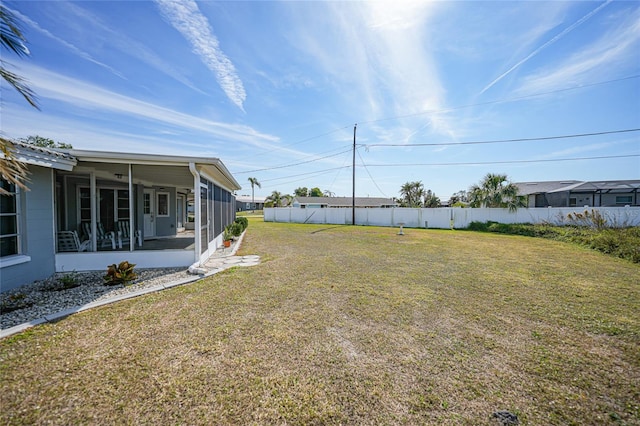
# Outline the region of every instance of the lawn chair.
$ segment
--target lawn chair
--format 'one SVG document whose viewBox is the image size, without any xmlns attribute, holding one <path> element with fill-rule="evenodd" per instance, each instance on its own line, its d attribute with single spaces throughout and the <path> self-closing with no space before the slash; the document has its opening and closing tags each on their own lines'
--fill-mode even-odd
<svg viewBox="0 0 640 426">
<path fill-rule="evenodd" d="M 87 251 L 91 245 L 91 241 L 88 240 L 81 242 L 76 231 L 59 231 L 57 234 L 57 252 L 80 252 Z"/>
<path fill-rule="evenodd" d="M 130 225 L 130 221 L 117 221 L 117 227 L 119 232 L 120 244 L 129 244 L 131 234 Z M 141 247 L 142 245 L 142 234 L 140 230 L 135 230 L 134 234 L 134 238 L 138 246 Z"/>
<path fill-rule="evenodd" d="M 103 223 L 97 223 L 96 229 L 97 233 L 97 243 L 98 249 L 109 245 L 109 242 L 113 251 L 116 249 L 116 234 L 112 231 L 106 233 L 102 224 Z M 83 222 L 82 225 L 84 234 L 91 240 L 91 222 Z"/>
</svg>

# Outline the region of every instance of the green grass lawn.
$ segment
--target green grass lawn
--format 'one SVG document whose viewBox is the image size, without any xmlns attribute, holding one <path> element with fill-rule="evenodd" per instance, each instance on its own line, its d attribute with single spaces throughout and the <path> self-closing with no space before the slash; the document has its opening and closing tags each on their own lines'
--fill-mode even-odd
<svg viewBox="0 0 640 426">
<path fill-rule="evenodd" d="M 408 229 L 403 237 L 393 228 L 276 224 L 252 219 L 239 254 L 257 254 L 263 258 L 260 266 L 231 269 L 194 284 L 133 299 L 72 316 L 57 323 L 38 327 L 0 342 L 0 423 L 5 424 L 404 424 L 496 425 L 492 412 L 505 409 L 517 414 L 522 425 L 640 424 L 640 265 L 565 243 L 525 237 L 469 232 Z"/>
</svg>

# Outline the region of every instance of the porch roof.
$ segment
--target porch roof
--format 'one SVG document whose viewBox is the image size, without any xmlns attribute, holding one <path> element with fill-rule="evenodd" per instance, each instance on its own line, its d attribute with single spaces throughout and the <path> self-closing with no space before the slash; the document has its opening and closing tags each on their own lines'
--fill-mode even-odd
<svg viewBox="0 0 640 426">
<path fill-rule="evenodd" d="M 94 163 L 108 163 L 122 167 L 122 165 L 157 166 L 168 166 L 167 168 L 155 173 L 155 176 L 149 176 L 153 181 L 160 182 L 166 181 L 167 184 L 176 182 L 169 171 L 171 166 L 176 167 L 188 167 L 192 163 L 200 173 L 217 181 L 231 191 L 240 190 L 241 186 L 234 178 L 220 159 L 213 157 L 198 157 L 167 155 L 132 153 L 125 153 L 98 151 L 77 150 L 73 149 L 64 151 L 75 157 L 79 162 Z M 146 168 L 146 173 L 151 173 L 151 169 Z"/>
<path fill-rule="evenodd" d="M 14 147 L 14 152 L 13 154 L 18 161 L 27 164 L 61 170 L 71 171 L 76 164 L 76 160 L 73 156 L 61 151 L 42 147 L 19 141 L 11 141 Z"/>
</svg>

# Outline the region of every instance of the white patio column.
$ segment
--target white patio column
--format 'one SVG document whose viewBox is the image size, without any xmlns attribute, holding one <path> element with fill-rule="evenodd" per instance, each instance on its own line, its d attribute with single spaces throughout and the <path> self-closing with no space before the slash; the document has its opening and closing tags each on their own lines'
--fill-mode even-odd
<svg viewBox="0 0 640 426">
<path fill-rule="evenodd" d="M 128 165 L 128 180 L 129 202 L 129 224 L 130 230 L 129 234 L 130 242 L 130 251 L 134 251 L 135 231 L 136 228 L 134 220 L 134 201 L 132 177 L 132 165 L 130 162 Z"/>
<path fill-rule="evenodd" d="M 193 185 L 194 195 L 194 246 L 195 246 L 194 263 L 200 264 L 201 250 L 201 210 L 200 206 L 201 202 L 200 185 L 200 175 L 197 170 L 194 162 L 189 162 L 189 169 L 194 177 L 194 183 Z"/>
<path fill-rule="evenodd" d="M 97 194 L 95 172 L 90 172 L 90 197 L 91 219 L 91 243 L 92 251 L 97 252 L 97 222 L 98 218 L 97 211 Z"/>
</svg>

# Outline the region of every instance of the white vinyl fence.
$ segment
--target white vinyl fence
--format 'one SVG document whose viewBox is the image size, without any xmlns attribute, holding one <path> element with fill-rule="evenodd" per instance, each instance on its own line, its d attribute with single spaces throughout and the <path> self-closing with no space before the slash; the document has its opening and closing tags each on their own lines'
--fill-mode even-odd
<svg viewBox="0 0 640 426">
<path fill-rule="evenodd" d="M 510 213 L 507 209 L 492 208 L 355 208 L 355 225 L 397 227 L 401 224 L 410 228 L 419 228 L 462 229 L 468 227 L 471 222 L 485 222 L 490 221 L 502 223 L 539 223 L 566 224 L 568 213 L 598 212 L 606 219 L 609 226 L 621 227 L 626 226 L 640 226 L 640 207 L 566 207 L 562 208 L 522 208 Z M 268 222 L 278 222 L 324 224 L 352 224 L 352 208 L 308 208 L 286 207 L 284 208 L 264 208 L 264 220 Z"/>
</svg>

